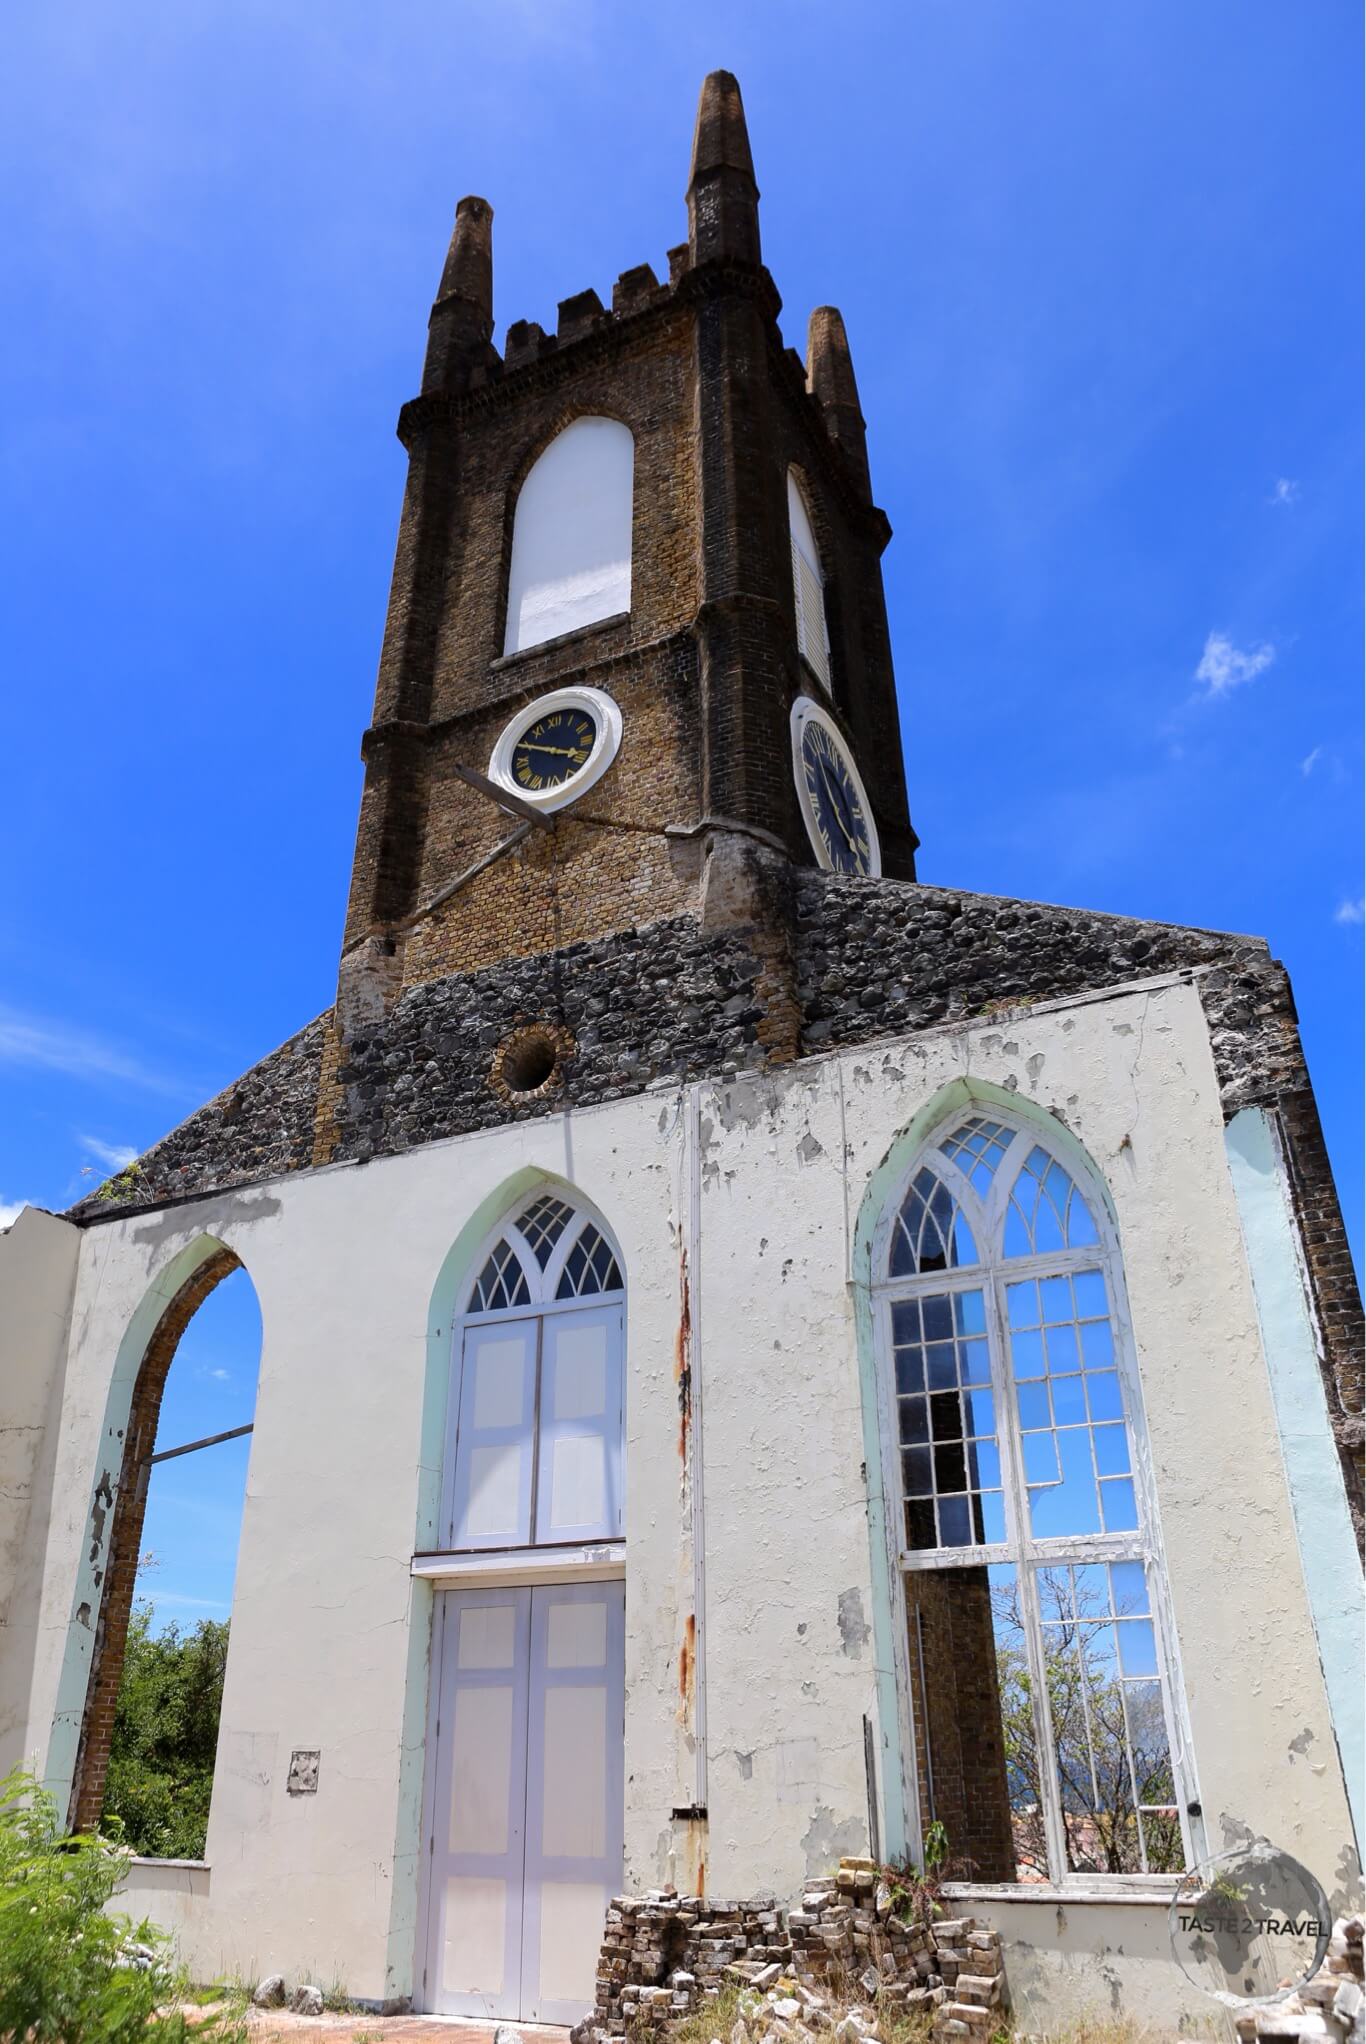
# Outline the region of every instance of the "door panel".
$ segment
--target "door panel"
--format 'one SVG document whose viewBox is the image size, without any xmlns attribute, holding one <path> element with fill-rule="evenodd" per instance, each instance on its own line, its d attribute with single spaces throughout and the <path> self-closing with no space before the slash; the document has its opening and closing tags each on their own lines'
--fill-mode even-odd
<svg viewBox="0 0 1366 2044">
<path fill-rule="evenodd" d="M 452 1497 L 446 1543 L 451 1548 L 519 1546 L 530 1542 L 533 1440 L 534 1436 L 537 1322 L 531 1319 L 466 1328 L 463 1338 Z"/>
<path fill-rule="evenodd" d="M 532 1594 L 522 1959 L 523 2020 L 559 2024 L 575 2022 L 591 2008 L 606 1905 L 622 1878 L 624 1722 L 624 1584 L 603 1583 L 539 1587 Z"/>
<path fill-rule="evenodd" d="M 622 1532 L 621 1461 L 622 1423 L 622 1308 L 618 1305 L 551 1316 L 543 1322 L 536 1520 L 536 1540 L 548 1542 L 617 1538 Z"/>
<path fill-rule="evenodd" d="M 425 2001 L 436 2013 L 516 2018 L 520 2012 L 527 1720 L 531 1591 L 525 1588 L 449 1593 L 442 1601 L 439 1662 L 433 1676 L 439 1686 L 430 1861 Z"/>
<path fill-rule="evenodd" d="M 434 1756 L 425 2002 L 436 2013 L 570 2024 L 591 2008 L 605 1908 L 623 1877 L 624 1584 L 601 1583 L 445 1593 L 438 1622 L 436 1749 Z"/>
</svg>

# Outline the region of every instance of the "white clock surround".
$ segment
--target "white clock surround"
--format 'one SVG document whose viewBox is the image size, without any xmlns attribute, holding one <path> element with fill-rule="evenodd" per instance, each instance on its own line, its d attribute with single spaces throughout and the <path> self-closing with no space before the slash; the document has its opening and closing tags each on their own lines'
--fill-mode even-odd
<svg viewBox="0 0 1366 2044">
<path fill-rule="evenodd" d="M 834 870 L 822 838 L 806 782 L 803 755 L 803 740 L 806 730 L 813 723 L 821 726 L 829 736 L 849 775 L 858 797 L 868 829 L 870 862 L 867 877 L 879 877 L 881 873 L 880 844 L 869 798 L 846 738 L 829 711 L 809 697 L 799 696 L 793 703 L 790 715 L 793 773 L 804 824 L 817 861 L 824 870 Z"/>
<path fill-rule="evenodd" d="M 544 812 L 552 812 L 576 800 L 601 779 L 616 758 L 622 735 L 622 714 L 619 706 L 607 692 L 587 686 L 572 686 L 545 693 L 519 711 L 504 728 L 495 745 L 489 762 L 489 778 L 526 804 Z M 515 750 L 528 730 L 543 718 L 560 710 L 584 710 L 594 721 L 597 734 L 586 765 L 562 784 L 534 792 L 519 785 L 512 770 Z"/>
</svg>

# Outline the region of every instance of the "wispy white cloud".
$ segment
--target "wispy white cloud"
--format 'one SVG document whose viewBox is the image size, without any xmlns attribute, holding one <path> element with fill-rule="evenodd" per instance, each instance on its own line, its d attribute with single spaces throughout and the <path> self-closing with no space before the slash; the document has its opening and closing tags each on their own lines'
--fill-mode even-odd
<svg viewBox="0 0 1366 2044">
<path fill-rule="evenodd" d="M 226 1368 L 204 1366 L 196 1373 L 203 1378 L 221 1382 L 232 1382 L 231 1374 Z"/>
<path fill-rule="evenodd" d="M 1204 685 L 1209 697 L 1220 697 L 1255 678 L 1273 664 L 1276 650 L 1269 643 L 1247 650 L 1240 650 L 1225 633 L 1210 632 L 1193 678 Z"/>
<path fill-rule="evenodd" d="M 165 1606 L 227 1615 L 230 1609 L 229 1604 L 221 1600 L 203 1598 L 149 1588 L 140 1594 L 155 1607 Z"/>
<path fill-rule="evenodd" d="M 180 1081 L 93 1033 L 0 1004 L 0 1063 L 55 1071 L 86 1080 L 113 1081 L 164 1095 L 178 1095 L 185 1091 Z"/>
<path fill-rule="evenodd" d="M 1277 479 L 1269 502 L 1279 506 L 1289 506 L 1298 500 L 1300 493 L 1298 480 L 1282 477 Z"/>
<path fill-rule="evenodd" d="M 1359 925 L 1366 921 L 1366 899 L 1359 897 L 1354 899 L 1346 898 L 1341 901 L 1334 913 L 1334 922 L 1345 925 Z"/>
<path fill-rule="evenodd" d="M 137 1160 L 138 1150 L 130 1146 L 112 1145 L 90 1135 L 78 1133 L 77 1139 L 82 1147 L 113 1171 L 121 1171 Z"/>
<path fill-rule="evenodd" d="M 28 1202 L 22 1200 L 11 1202 L 0 1200 L 0 1230 L 8 1229 L 13 1223 Z"/>
<path fill-rule="evenodd" d="M 1307 778 L 1313 773 L 1315 768 L 1323 756 L 1324 749 L 1322 745 L 1317 745 L 1300 761 L 1300 771 L 1303 777 Z"/>
</svg>

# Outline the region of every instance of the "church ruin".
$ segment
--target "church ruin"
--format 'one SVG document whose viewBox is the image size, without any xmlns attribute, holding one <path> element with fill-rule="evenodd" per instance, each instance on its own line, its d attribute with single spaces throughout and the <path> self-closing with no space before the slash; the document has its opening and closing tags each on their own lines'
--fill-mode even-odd
<svg viewBox="0 0 1366 2044">
<path fill-rule="evenodd" d="M 1360 1305 L 1285 973 L 1262 941 L 919 884 L 880 568 L 891 527 L 874 499 L 853 362 L 838 311 L 812 314 L 805 361 L 782 340 L 738 85 L 717 72 L 702 87 L 688 190 L 688 236 L 667 258 L 562 302 L 556 333 L 519 319 L 494 348 L 492 208 L 464 198 L 432 312 L 421 388 L 398 422 L 409 464 L 334 1006 L 66 1216 L 26 1210 L 1 1242 L 0 1765 L 33 1761 L 78 1825 L 98 1823 L 162 1387 L 185 1325 L 221 1277 L 245 1267 L 262 1306 L 263 1349 L 205 1860 L 135 1862 L 128 1903 L 172 1929 L 198 1978 L 309 1966 L 379 2005 L 569 2023 L 589 2009 L 607 1899 L 623 1890 L 793 1899 L 846 1855 L 913 1859 L 945 1835 L 963 1908 L 1031 1952 L 1041 2006 L 1097 1998 L 1164 2021 L 1175 2007 L 1165 1912 L 1181 1870 L 1254 1833 L 1302 1859 L 1341 1909 L 1359 1893 Z"/>
</svg>

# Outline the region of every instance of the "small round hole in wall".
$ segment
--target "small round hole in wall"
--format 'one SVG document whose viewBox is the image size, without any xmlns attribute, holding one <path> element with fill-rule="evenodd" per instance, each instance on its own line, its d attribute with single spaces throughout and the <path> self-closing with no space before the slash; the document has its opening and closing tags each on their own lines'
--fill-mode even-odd
<svg viewBox="0 0 1366 2044">
<path fill-rule="evenodd" d="M 563 1066 L 573 1049 L 573 1041 L 566 1031 L 550 1023 L 532 1023 L 516 1030 L 499 1045 L 490 1073 L 490 1085 L 510 1104 L 521 1104 L 545 1098 L 563 1082 Z"/>
</svg>

